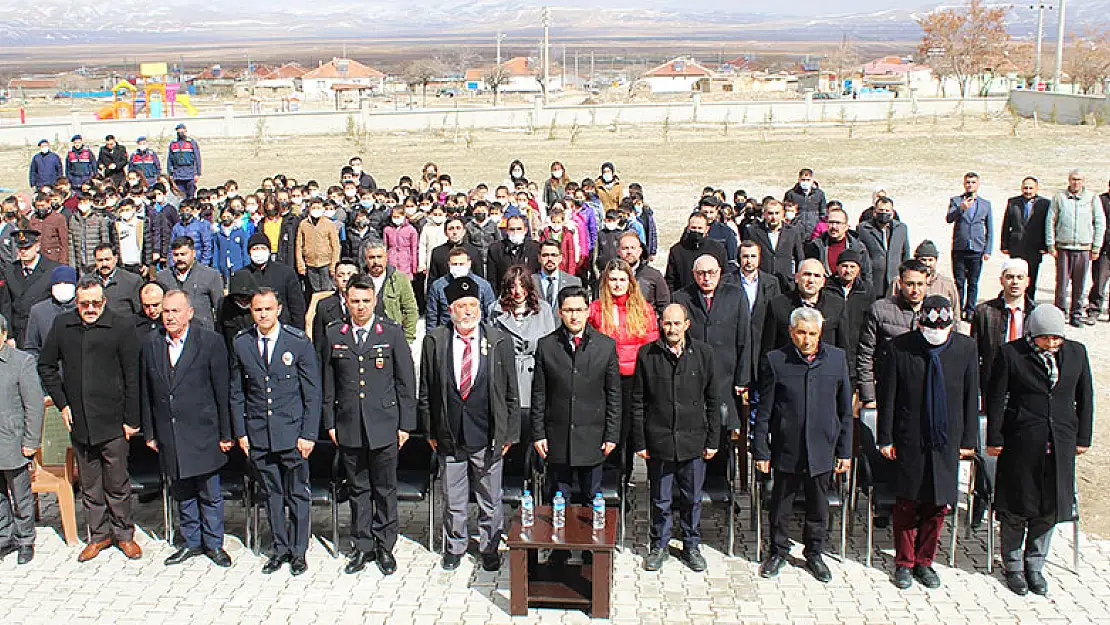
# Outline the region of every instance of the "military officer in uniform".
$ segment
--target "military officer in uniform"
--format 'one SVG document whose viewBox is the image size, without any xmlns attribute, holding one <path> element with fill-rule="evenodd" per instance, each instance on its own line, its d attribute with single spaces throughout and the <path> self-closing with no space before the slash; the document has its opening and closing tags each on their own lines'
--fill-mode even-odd
<svg viewBox="0 0 1110 625">
<path fill-rule="evenodd" d="M 360 571 L 373 559 L 385 576 L 396 572 L 396 561 L 392 553 L 398 534 L 397 477 L 398 452 L 416 426 L 416 382 L 412 354 L 400 325 L 386 317 L 374 314 L 376 295 L 373 281 L 368 275 L 357 275 L 347 280 L 345 300 L 350 312 L 350 323 L 337 319 L 327 326 L 323 372 L 323 426 L 337 447 L 348 477 L 356 549 L 345 569 L 348 574 Z"/>
<path fill-rule="evenodd" d="M 50 297 L 52 271 L 60 264 L 47 258 L 41 254 L 40 233 L 34 230 L 17 230 L 10 235 L 17 249 L 17 259 L 0 267 L 0 311 L 10 322 L 9 336 L 16 340 L 17 346 L 22 349 L 30 310 L 33 305 Z"/>
<path fill-rule="evenodd" d="M 310 527 L 310 498 L 308 457 L 312 452 L 319 429 L 321 409 L 320 373 L 314 348 L 304 332 L 278 321 L 282 308 L 273 289 L 262 287 L 252 298 L 251 307 L 254 326 L 240 332 L 232 342 L 230 399 L 234 433 L 240 445 L 261 476 L 262 489 L 273 536 L 273 553 L 261 571 L 270 575 L 288 561 L 293 576 L 307 571 L 306 554 Z M 290 523 L 285 522 L 288 501 Z"/>
</svg>

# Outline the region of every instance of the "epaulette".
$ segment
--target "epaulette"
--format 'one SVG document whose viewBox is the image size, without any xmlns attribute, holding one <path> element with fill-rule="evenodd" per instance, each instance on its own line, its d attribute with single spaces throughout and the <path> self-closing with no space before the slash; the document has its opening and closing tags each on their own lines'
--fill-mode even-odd
<svg viewBox="0 0 1110 625">
<path fill-rule="evenodd" d="M 250 333 L 254 333 L 255 329 L 252 325 L 251 327 L 244 328 L 238 331 L 235 336 L 237 338 L 240 336 Z"/>
<path fill-rule="evenodd" d="M 282 324 L 281 329 L 288 332 L 293 335 L 299 338 L 307 339 L 307 334 L 302 330 L 293 326 L 286 324 Z"/>
</svg>

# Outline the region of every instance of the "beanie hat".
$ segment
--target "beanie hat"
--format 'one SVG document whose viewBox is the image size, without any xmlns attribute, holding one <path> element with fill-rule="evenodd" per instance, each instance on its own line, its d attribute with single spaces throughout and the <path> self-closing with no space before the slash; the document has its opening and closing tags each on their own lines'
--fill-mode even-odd
<svg viewBox="0 0 1110 625">
<path fill-rule="evenodd" d="M 259 230 L 251 235 L 248 240 L 248 251 L 256 246 L 264 246 L 268 249 L 271 249 L 271 245 L 268 236 L 263 232 Z"/>
<path fill-rule="evenodd" d="M 1029 336 L 1034 338 L 1040 336 L 1065 336 L 1066 324 L 1064 313 L 1053 305 L 1043 304 L 1035 307 L 1026 321 L 1026 326 Z"/>
<path fill-rule="evenodd" d="M 837 258 L 837 265 L 847 262 L 852 262 L 859 266 L 862 266 L 862 255 L 856 250 L 849 248 L 842 251 Z"/>
<path fill-rule="evenodd" d="M 922 304 L 918 321 L 921 326 L 929 328 L 935 328 L 939 329 L 946 328 L 952 325 L 955 319 L 955 314 L 950 300 L 944 296 L 936 295 L 932 295 L 927 297 Z"/>
<path fill-rule="evenodd" d="M 445 288 L 445 295 L 449 303 L 453 303 L 460 299 L 468 297 L 479 298 L 479 291 L 477 283 L 471 278 L 464 276 L 450 281 Z"/>
<path fill-rule="evenodd" d="M 916 249 L 914 255 L 915 258 L 928 257 L 935 258 L 939 258 L 939 251 L 935 244 L 930 240 L 927 239 L 922 241 Z"/>
<path fill-rule="evenodd" d="M 63 283 L 72 284 L 76 284 L 78 280 L 77 271 L 73 268 L 66 265 L 61 265 L 54 268 L 51 273 L 51 285 Z"/>
</svg>

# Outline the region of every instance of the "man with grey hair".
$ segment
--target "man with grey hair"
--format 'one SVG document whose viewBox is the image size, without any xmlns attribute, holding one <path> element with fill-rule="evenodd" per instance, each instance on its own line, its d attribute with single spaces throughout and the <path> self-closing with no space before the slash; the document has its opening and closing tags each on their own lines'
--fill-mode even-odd
<svg viewBox="0 0 1110 625">
<path fill-rule="evenodd" d="M 1048 253 L 1056 259 L 1055 306 L 1069 315 L 1070 324 L 1074 327 L 1080 327 L 1084 321 L 1089 325 L 1094 325 L 1095 316 L 1082 317 L 1083 307 L 1083 287 L 1092 261 L 1097 261 L 1106 228 L 1106 216 L 1097 195 L 1085 187 L 1085 177 L 1077 168 L 1068 173 L 1068 189 L 1055 194 L 1050 204 L 1046 220 L 1046 246 Z M 1067 297 L 1070 285 L 1070 303 Z"/>
<path fill-rule="evenodd" d="M 0 314 L 0 399 L 3 403 L 0 409 L 0 559 L 13 551 L 18 551 L 18 564 L 25 564 L 31 561 L 34 555 L 35 526 L 34 499 L 32 492 L 30 467 L 31 459 L 41 445 L 44 410 L 44 398 L 33 356 L 8 345 L 8 320 Z"/>
<path fill-rule="evenodd" d="M 771 351 L 762 359 L 759 378 L 759 401 L 753 433 L 753 454 L 758 472 L 766 474 L 775 469 L 770 508 L 771 539 L 767 557 L 760 567 L 760 575 L 766 578 L 775 577 L 786 561 L 790 546 L 788 527 L 795 497 L 804 491 L 806 511 L 803 538 L 806 567 L 818 581 L 827 582 L 833 578 L 822 557 L 828 519 L 828 494 L 833 472 L 840 474 L 848 471 L 851 463 L 853 424 L 852 399 L 853 393 L 845 351 L 821 341 L 825 318 L 817 309 L 800 307 L 792 311 L 789 318 L 791 344 Z"/>
</svg>

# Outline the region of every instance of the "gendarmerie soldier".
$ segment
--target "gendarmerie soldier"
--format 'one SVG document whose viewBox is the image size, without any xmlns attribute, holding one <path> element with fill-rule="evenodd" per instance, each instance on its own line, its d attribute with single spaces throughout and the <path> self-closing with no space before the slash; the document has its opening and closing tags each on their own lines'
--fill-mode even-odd
<svg viewBox="0 0 1110 625">
<path fill-rule="evenodd" d="M 310 495 L 308 458 L 318 437 L 321 408 L 320 372 L 314 348 L 304 332 L 278 321 L 282 308 L 274 291 L 263 286 L 252 298 L 252 314 L 255 324 L 235 337 L 231 359 L 231 384 L 230 395 L 233 430 L 243 450 L 260 474 L 273 540 L 273 552 L 261 571 L 266 574 L 273 573 L 288 561 L 292 575 L 300 575 L 307 570 L 306 554 L 310 527 Z M 286 503 L 293 531 L 291 537 L 286 519 Z"/>
<path fill-rule="evenodd" d="M 14 262 L 0 266 L 0 313 L 9 319 L 10 328 L 9 336 L 15 340 L 18 347 L 22 347 L 30 310 L 33 305 L 50 297 L 52 271 L 60 264 L 41 255 L 40 232 L 33 230 L 17 230 L 10 235 L 17 249 L 17 258 Z"/>
<path fill-rule="evenodd" d="M 348 477 L 356 549 L 345 569 L 346 574 L 358 572 L 374 559 L 384 575 L 396 572 L 396 561 L 392 553 L 398 534 L 397 473 L 398 452 L 416 426 L 416 380 L 411 351 L 400 325 L 386 317 L 375 314 L 376 298 L 373 279 L 366 275 L 356 275 L 346 282 L 345 299 L 351 322 L 338 319 L 330 323 L 321 338 L 323 358 L 323 421 L 330 438 L 336 444 Z"/>
</svg>

